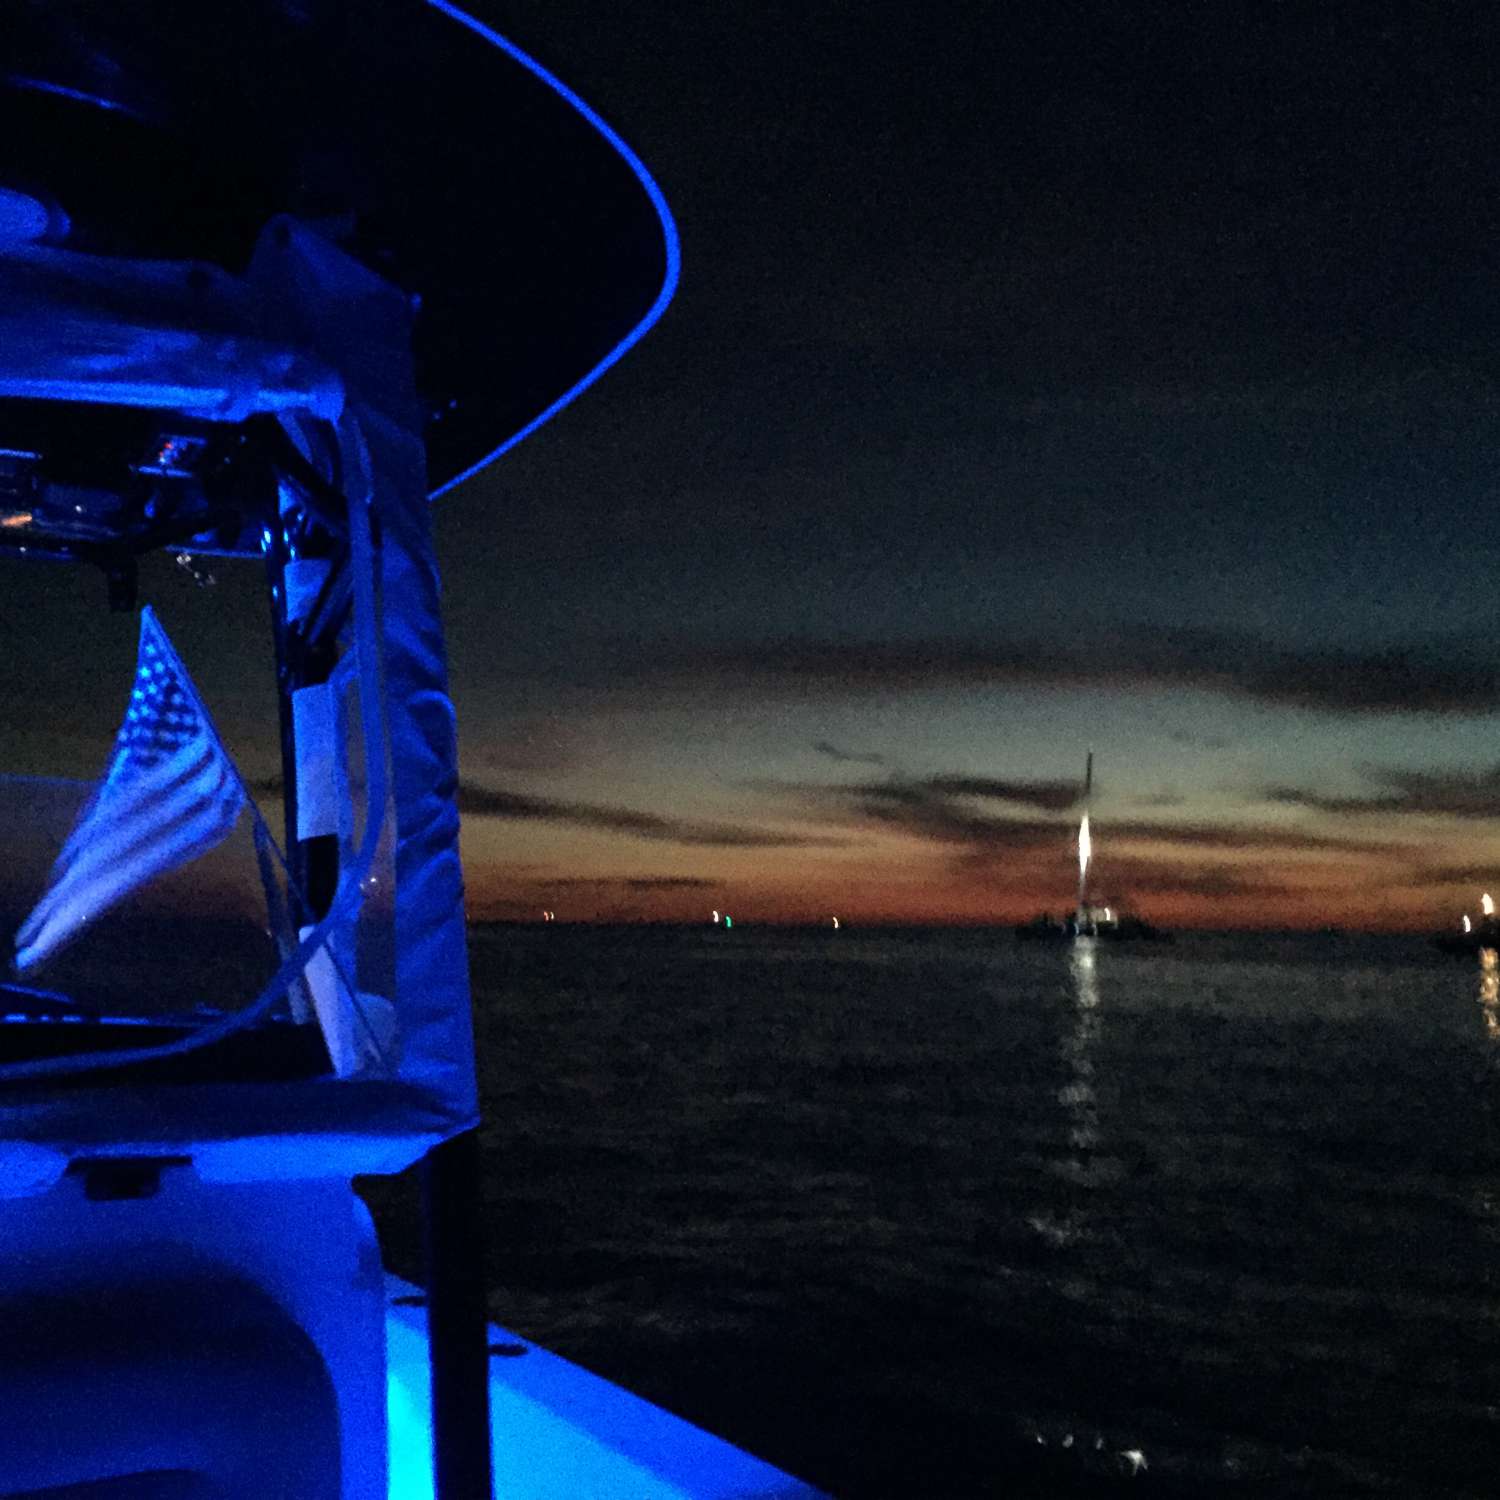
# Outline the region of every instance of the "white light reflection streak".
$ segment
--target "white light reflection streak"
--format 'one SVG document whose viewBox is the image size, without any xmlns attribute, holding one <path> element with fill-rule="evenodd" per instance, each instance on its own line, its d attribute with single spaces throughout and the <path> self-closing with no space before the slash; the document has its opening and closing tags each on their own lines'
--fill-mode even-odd
<svg viewBox="0 0 1500 1500">
<path fill-rule="evenodd" d="M 1068 1074 L 1056 1097 L 1064 1110 L 1067 1149 L 1053 1164 L 1053 1171 L 1076 1188 L 1087 1188 L 1097 1180 L 1099 1143 L 1098 1112 L 1094 1081 L 1100 1022 L 1095 940 L 1083 938 L 1072 943 L 1068 958 L 1070 996 L 1073 1006 L 1072 1025 L 1062 1036 L 1060 1050 Z M 1028 1225 L 1044 1240 L 1058 1248 L 1078 1242 L 1087 1235 L 1085 1217 L 1077 1201 L 1061 1217 L 1041 1212 L 1028 1217 Z"/>
<path fill-rule="evenodd" d="M 1479 979 L 1477 1001 L 1480 1007 L 1487 1041 L 1492 1045 L 1500 1045 L 1500 955 L 1494 947 L 1484 947 L 1479 950 Z M 1491 1178 L 1481 1180 L 1474 1186 L 1472 1199 L 1475 1216 L 1484 1226 L 1485 1235 L 1492 1243 L 1500 1237 L 1500 1192 Z"/>
<path fill-rule="evenodd" d="M 1500 956 L 1495 948 L 1485 947 L 1479 951 L 1479 979 L 1478 1002 L 1482 1010 L 1487 1037 L 1492 1041 L 1500 1042 Z"/>
<path fill-rule="evenodd" d="M 1099 1144 L 1097 1101 L 1094 1086 L 1095 1054 L 1100 1032 L 1096 942 L 1091 939 L 1078 939 L 1072 945 L 1069 961 L 1075 1007 L 1074 1026 L 1064 1042 L 1063 1052 L 1072 1076 L 1058 1097 L 1070 1114 L 1068 1143 L 1078 1152 L 1092 1152 Z M 1086 1161 L 1074 1160 L 1075 1175 L 1083 1176 L 1088 1169 Z"/>
</svg>

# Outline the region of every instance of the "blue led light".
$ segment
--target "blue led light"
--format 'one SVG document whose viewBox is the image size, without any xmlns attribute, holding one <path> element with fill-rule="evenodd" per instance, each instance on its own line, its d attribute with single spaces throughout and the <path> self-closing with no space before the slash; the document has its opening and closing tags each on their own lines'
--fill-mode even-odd
<svg viewBox="0 0 1500 1500">
<path fill-rule="evenodd" d="M 539 414 L 483 458 L 432 492 L 434 500 L 468 479 L 523 440 L 571 402 L 630 350 L 659 320 L 674 295 L 680 275 L 680 243 L 675 223 L 662 191 L 634 151 L 586 102 L 546 69 L 492 29 L 462 11 L 448 0 L 425 0 L 430 5 L 506 53 L 569 103 L 618 153 L 638 179 L 658 214 L 665 242 L 666 268 L 663 284 L 647 315 L 588 373 Z"/>
<path fill-rule="evenodd" d="M 12 76 L 7 81 L 16 87 L 66 98 L 108 111 L 130 115 L 138 113 L 126 105 L 102 95 L 89 92 L 44 79 L 32 77 Z"/>
</svg>

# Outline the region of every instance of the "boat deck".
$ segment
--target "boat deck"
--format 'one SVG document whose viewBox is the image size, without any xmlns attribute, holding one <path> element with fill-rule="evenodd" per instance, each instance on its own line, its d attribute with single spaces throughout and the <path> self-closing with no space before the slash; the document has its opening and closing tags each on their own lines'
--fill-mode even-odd
<svg viewBox="0 0 1500 1500">
<path fill-rule="evenodd" d="M 500 1327 L 491 1325 L 491 1345 L 505 1352 L 492 1356 L 490 1386 L 495 1492 L 507 1500 L 820 1500 L 821 1493 L 697 1427 Z M 426 1316 L 419 1287 L 390 1276 L 387 1318 L 390 1500 L 431 1500 L 433 1493 Z"/>
</svg>

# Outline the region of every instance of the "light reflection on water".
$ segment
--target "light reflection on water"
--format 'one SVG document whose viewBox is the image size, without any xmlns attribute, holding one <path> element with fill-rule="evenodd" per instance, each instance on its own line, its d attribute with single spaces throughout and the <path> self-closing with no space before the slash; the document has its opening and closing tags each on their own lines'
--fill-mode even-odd
<svg viewBox="0 0 1500 1500">
<path fill-rule="evenodd" d="M 475 974 L 493 1162 L 494 1311 L 501 1320 L 630 1385 L 651 1374 L 653 1396 L 853 1500 L 971 1500 L 996 1493 L 1096 1494 L 1093 1483 L 1148 1484 L 1197 1500 L 1371 1494 L 1438 1500 L 1492 1494 L 1500 1385 L 1500 1106 L 1500 958 L 1455 964 L 1418 939 L 1185 937 L 1171 949 L 1013 944 L 1008 933 L 755 935 L 733 943 L 659 934 L 501 934 L 475 942 Z M 836 1393 L 841 1420 L 831 1425 L 808 1391 Z"/>
<path fill-rule="evenodd" d="M 1480 971 L 1478 1000 L 1483 1012 L 1486 1034 L 1491 1040 L 1500 1041 L 1500 956 L 1494 948 L 1481 948 L 1479 955 L 1479 967 Z"/>
<path fill-rule="evenodd" d="M 1057 1249 L 1101 1242 L 1108 1238 L 1107 1218 L 1099 1222 L 1100 1210 L 1108 1211 L 1099 1195 L 1120 1182 L 1124 1165 L 1107 1146 L 1102 1126 L 1100 1088 L 1109 1081 L 1103 1077 L 1104 1014 L 1096 939 L 1080 938 L 1069 947 L 1066 960 L 1066 1012 L 1056 1047 L 1063 1067 L 1054 1097 L 1062 1109 L 1061 1129 L 1054 1139 L 1048 1161 L 1049 1172 L 1068 1187 L 1067 1200 L 1027 1216 L 1027 1224 L 1045 1243 Z"/>
<path fill-rule="evenodd" d="M 1093 939 L 1084 938 L 1076 941 L 1069 959 L 1069 973 L 1075 1013 L 1072 1028 L 1064 1037 L 1063 1055 L 1071 1074 L 1070 1081 L 1060 1090 L 1059 1100 L 1069 1112 L 1068 1142 L 1080 1153 L 1096 1151 L 1099 1145 L 1098 1104 L 1094 1081 L 1100 1026 L 1096 944 Z M 1074 1165 L 1081 1174 L 1085 1165 L 1085 1159 L 1075 1158 Z"/>
<path fill-rule="evenodd" d="M 1108 1230 L 1094 1221 L 1109 1215 L 1105 1194 L 1123 1175 L 1122 1162 L 1104 1150 L 1099 1089 L 1103 1059 L 1103 1015 L 1097 939 L 1077 938 L 1068 949 L 1066 994 L 1070 1010 L 1058 1046 L 1065 1073 L 1055 1099 L 1063 1107 L 1066 1148 L 1055 1163 L 1057 1175 L 1074 1190 L 1068 1210 L 1060 1214 L 1032 1214 L 1026 1221 L 1044 1243 L 1060 1255 L 1108 1256 Z M 1068 1417 L 1056 1419 L 1036 1410 L 1022 1423 L 1037 1445 L 1070 1455 L 1073 1462 L 1058 1472 L 1103 1477 L 1138 1476 L 1149 1468 L 1146 1452 L 1118 1429 L 1110 1433 Z M 1115 1301 L 1095 1275 L 1073 1280 L 1081 1304 Z"/>
</svg>

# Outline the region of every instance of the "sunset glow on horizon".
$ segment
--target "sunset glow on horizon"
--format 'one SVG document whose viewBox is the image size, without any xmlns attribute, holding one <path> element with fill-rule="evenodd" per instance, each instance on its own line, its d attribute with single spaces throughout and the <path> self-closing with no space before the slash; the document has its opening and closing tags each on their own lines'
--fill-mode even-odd
<svg viewBox="0 0 1500 1500">
<path fill-rule="evenodd" d="M 1171 717 L 1172 697 L 995 688 L 989 702 L 967 690 L 946 697 L 918 688 L 917 732 L 888 733 L 902 691 L 811 694 L 792 702 L 784 690 L 700 683 L 690 749 L 675 750 L 675 710 L 624 702 L 624 688 L 548 719 L 553 748 L 590 745 L 614 728 L 614 753 L 601 768 L 586 755 L 533 766 L 520 751 L 543 731 L 524 723 L 515 741 L 484 745 L 465 737 L 465 855 L 473 920 L 526 920 L 545 907 L 565 921 L 698 923 L 711 906 L 735 911 L 742 923 L 824 925 L 835 908 L 847 926 L 1011 924 L 1071 910 L 1077 897 L 1083 779 L 1035 774 L 1043 766 L 1077 764 L 1078 723 L 1096 717 L 1117 727 L 1117 753 L 1101 753 L 1088 835 L 1090 895 L 1170 928 L 1433 930 L 1451 925 L 1500 867 L 1500 837 L 1479 811 L 1492 787 L 1463 771 L 1388 772 L 1373 764 L 1316 774 L 1321 754 L 1378 721 L 1221 703 L 1208 744 L 1185 743 Z M 1409 755 L 1427 737 L 1436 753 L 1479 729 L 1441 718 L 1430 726 L 1398 719 L 1393 729 Z M 1024 730 L 991 749 L 984 721 L 1001 722 L 1020 697 Z M 1237 717 L 1243 737 L 1230 744 L 1225 729 Z M 870 714 L 870 730 L 856 739 L 860 714 Z"/>
<path fill-rule="evenodd" d="M 468 903 L 475 920 L 701 922 L 716 905 L 742 922 L 1013 923 L 1075 905 L 1085 757 L 1095 751 L 1090 892 L 1164 926 L 1449 930 L 1500 882 L 1500 663 L 1496 663 L 1494 477 L 1500 413 L 1492 376 L 1493 178 L 1480 86 L 1455 88 L 1445 67 L 1388 72 L 1384 33 L 1284 7 L 1264 33 L 1294 39 L 1273 53 L 1208 7 L 1158 24 L 1144 93 L 1139 22 L 1129 12 L 994 8 L 961 40 L 908 8 L 873 28 L 858 10 L 816 6 L 797 19 L 795 54 L 771 11 L 710 7 L 645 36 L 630 10 L 533 17 L 609 104 L 676 215 L 684 268 L 675 301 L 627 359 L 502 459 L 443 496 L 432 509 L 459 733 Z M 7 603 L 26 651 L 1 664 L 30 710 L 5 726 L 5 765 L 47 774 L 97 774 L 130 672 L 129 622 L 116 630 L 91 579 L 11 565 Z M 279 775 L 263 577 L 253 564 L 218 567 L 210 590 L 156 559 L 143 582 L 254 782 Z M 1244 101 L 1283 64 L 1292 72 L 1262 118 Z M 679 81 L 732 77 L 731 100 Z M 775 64 L 745 69 L 747 37 Z"/>
</svg>

